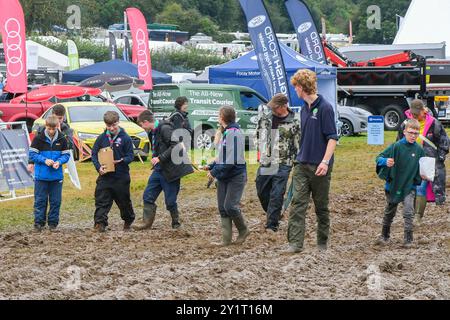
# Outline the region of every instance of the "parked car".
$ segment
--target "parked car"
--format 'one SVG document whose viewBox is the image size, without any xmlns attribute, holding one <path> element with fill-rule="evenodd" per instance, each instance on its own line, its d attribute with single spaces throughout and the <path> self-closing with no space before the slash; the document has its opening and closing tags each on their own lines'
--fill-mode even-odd
<svg viewBox="0 0 450 320">
<path fill-rule="evenodd" d="M 146 159 L 150 150 L 150 144 L 147 133 L 140 127 L 128 119 L 122 111 L 115 105 L 111 103 L 97 102 L 69 102 L 65 103 L 60 103 L 66 110 L 66 123 L 73 129 L 75 134 L 87 145 L 92 148 L 97 138 L 105 129 L 105 125 L 103 119 L 104 114 L 108 111 L 115 111 L 119 114 L 120 120 L 120 126 L 125 129 L 132 139 L 135 149 L 135 154 L 139 153 L 142 157 Z M 44 113 L 40 118 L 36 120 L 33 126 L 33 131 L 37 131 L 37 128 L 45 124 L 45 119 L 52 114 L 53 106 Z"/>
<path fill-rule="evenodd" d="M 148 108 L 149 93 L 144 93 L 140 94 L 136 93 L 130 93 L 126 94 L 122 94 L 115 97 L 114 96 L 113 102 L 116 104 L 134 106 L 139 106 L 143 107 Z"/>
<path fill-rule="evenodd" d="M 155 85 L 150 93 L 148 105 L 155 114 L 155 117 L 161 119 L 168 117 L 173 111 L 176 98 L 180 96 L 187 96 L 189 103 L 189 118 L 191 127 L 194 131 L 193 144 L 194 148 L 203 148 L 207 149 L 211 148 L 215 131 L 218 126 L 218 116 L 219 108 L 224 105 L 228 105 L 234 107 L 237 113 L 237 120 L 245 133 L 250 134 L 255 133 L 258 119 L 258 107 L 262 104 L 268 103 L 266 99 L 258 93 L 252 89 L 245 86 L 229 85 L 181 83 L 179 84 L 167 84 Z"/>
<path fill-rule="evenodd" d="M 362 133 L 367 131 L 368 117 L 373 114 L 361 108 L 338 105 L 338 109 L 339 119 L 342 123 L 340 134 L 342 136 L 350 136 Z"/>
</svg>

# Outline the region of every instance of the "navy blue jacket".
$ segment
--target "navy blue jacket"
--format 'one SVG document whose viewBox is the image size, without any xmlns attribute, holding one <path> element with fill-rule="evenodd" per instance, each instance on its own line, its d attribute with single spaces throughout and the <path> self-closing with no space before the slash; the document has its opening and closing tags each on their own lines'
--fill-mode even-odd
<svg viewBox="0 0 450 320">
<path fill-rule="evenodd" d="M 29 150 L 29 158 L 35 165 L 35 180 L 44 181 L 59 181 L 63 180 L 63 172 L 62 165 L 68 162 L 70 158 L 70 150 L 69 150 L 66 137 L 58 129 L 56 139 L 52 142 L 45 134 L 45 130 L 39 133 L 34 139 Z M 49 159 L 60 163 L 60 167 L 56 170 L 52 167 L 46 166 L 45 161 Z"/>
<path fill-rule="evenodd" d="M 219 159 L 209 165 L 211 175 L 221 181 L 226 181 L 242 173 L 246 173 L 245 152 L 245 141 L 243 136 L 237 123 L 233 123 L 228 125 L 219 144 Z"/>
<path fill-rule="evenodd" d="M 115 172 L 111 172 L 104 175 L 104 177 L 113 177 L 119 179 L 125 179 L 130 177 L 129 172 L 129 164 L 134 161 L 134 147 L 132 141 L 130 137 L 123 128 L 120 128 L 120 132 L 118 134 L 115 138 L 112 146 L 106 134 L 106 130 L 97 138 L 92 150 L 92 162 L 98 172 L 101 166 L 98 160 L 98 154 L 99 150 L 103 148 L 109 147 L 113 148 L 114 160 L 118 160 L 123 159 L 123 161 L 115 165 Z"/>
</svg>

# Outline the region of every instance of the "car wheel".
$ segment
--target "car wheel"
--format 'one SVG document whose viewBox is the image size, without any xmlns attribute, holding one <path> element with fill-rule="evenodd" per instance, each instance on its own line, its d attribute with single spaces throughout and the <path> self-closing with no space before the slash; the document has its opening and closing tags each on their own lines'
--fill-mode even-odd
<svg viewBox="0 0 450 320">
<path fill-rule="evenodd" d="M 213 147 L 214 137 L 214 131 L 209 128 L 202 128 L 201 132 L 195 134 L 194 139 L 194 148 L 199 149 L 204 149 L 209 150 Z"/>
<path fill-rule="evenodd" d="M 385 129 L 391 131 L 395 131 L 399 129 L 401 125 L 405 118 L 404 111 L 402 107 L 395 105 L 389 105 L 391 106 L 387 106 L 382 112 L 383 117 L 384 115 L 384 121 Z"/>
<path fill-rule="evenodd" d="M 354 129 L 352 124 L 349 120 L 340 118 L 342 123 L 341 132 L 341 136 L 347 136 L 345 137 L 352 136 L 354 133 Z"/>
</svg>

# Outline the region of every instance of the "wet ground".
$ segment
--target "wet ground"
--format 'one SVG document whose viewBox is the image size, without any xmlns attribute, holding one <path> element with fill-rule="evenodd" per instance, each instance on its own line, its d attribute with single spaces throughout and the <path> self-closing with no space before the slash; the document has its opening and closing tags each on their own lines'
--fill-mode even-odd
<svg viewBox="0 0 450 320">
<path fill-rule="evenodd" d="M 169 216 L 160 206 L 153 230 L 142 232 L 123 232 L 117 209 L 110 213 L 110 230 L 105 234 L 93 233 L 91 221 L 68 224 L 63 221 L 75 216 L 77 212 L 63 213 L 59 232 L 34 233 L 25 228 L 0 233 L 0 299 L 247 299 L 450 299 L 450 256 L 449 207 L 430 205 L 422 224 L 415 229 L 415 246 L 410 249 L 403 249 L 403 220 L 400 212 L 396 217 L 392 232 L 392 243 L 386 247 L 375 246 L 374 242 L 380 233 L 384 194 L 378 187 L 363 191 L 358 185 L 349 184 L 347 195 L 332 195 L 331 208 L 332 222 L 330 246 L 327 252 L 319 252 L 315 245 L 315 217 L 311 207 L 307 222 L 307 235 L 304 252 L 294 255 L 285 255 L 287 222 L 283 220 L 279 234 L 271 235 L 264 232 L 264 216 L 257 200 L 253 183 L 249 184 L 243 200 L 243 210 L 252 232 L 244 246 L 219 247 L 220 233 L 214 190 L 205 190 L 203 182 L 197 188 L 183 188 L 180 202 L 184 228 L 177 231 L 171 231 Z M 139 220 L 142 207 L 136 207 Z"/>
</svg>

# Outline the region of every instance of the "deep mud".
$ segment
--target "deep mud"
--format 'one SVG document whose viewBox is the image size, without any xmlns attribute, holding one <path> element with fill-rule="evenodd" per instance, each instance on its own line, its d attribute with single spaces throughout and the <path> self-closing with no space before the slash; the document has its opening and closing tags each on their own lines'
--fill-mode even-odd
<svg viewBox="0 0 450 320">
<path fill-rule="evenodd" d="M 203 182 L 198 190 L 183 190 L 180 202 L 183 220 L 183 229 L 175 232 L 170 229 L 169 215 L 160 206 L 153 230 L 146 232 L 123 232 L 116 208 L 110 215 L 110 230 L 105 234 L 92 233 L 92 223 L 86 221 L 73 224 L 64 223 L 66 218 L 77 216 L 76 212 L 62 214 L 62 222 L 58 232 L 33 233 L 30 228 L 0 233 L 0 299 L 271 299 L 450 299 L 450 241 L 448 205 L 444 207 L 429 206 L 423 224 L 415 228 L 415 246 L 410 249 L 402 249 L 403 233 L 403 221 L 400 211 L 395 219 L 392 234 L 392 244 L 386 247 L 379 247 L 373 244 L 380 231 L 384 199 L 382 191 L 377 188 L 366 192 L 359 191 L 358 186 L 349 185 L 348 195 L 331 195 L 332 231 L 329 251 L 319 252 L 315 246 L 315 217 L 311 210 L 308 216 L 307 235 L 304 252 L 294 255 L 282 254 L 286 241 L 287 221 L 283 221 L 280 232 L 275 237 L 264 232 L 264 219 L 255 192 L 253 183 L 249 184 L 243 200 L 243 209 L 253 233 L 244 245 L 224 248 L 214 244 L 221 239 L 214 190 L 203 190 Z M 141 206 L 136 208 L 139 223 Z"/>
</svg>

